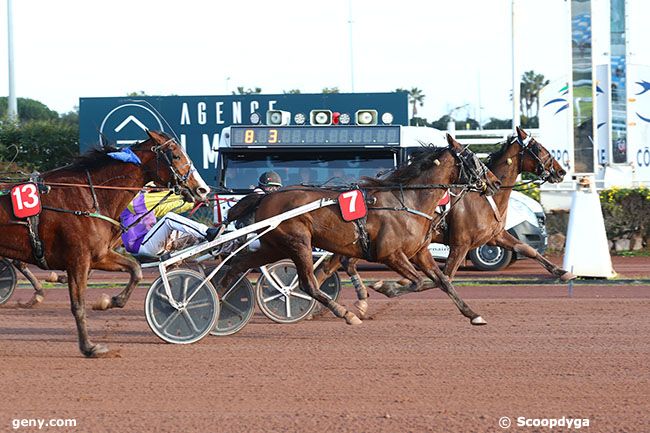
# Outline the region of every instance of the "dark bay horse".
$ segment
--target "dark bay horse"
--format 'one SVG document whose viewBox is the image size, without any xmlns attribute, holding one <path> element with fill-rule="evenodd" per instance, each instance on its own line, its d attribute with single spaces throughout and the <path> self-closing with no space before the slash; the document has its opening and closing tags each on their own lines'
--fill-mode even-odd
<svg viewBox="0 0 650 433">
<path fill-rule="evenodd" d="M 112 299 L 102 298 L 99 303 L 102 309 L 124 306 L 136 285 L 142 278 L 141 266 L 132 258 L 113 252 L 122 230 L 116 220 L 141 187 L 151 181 L 160 186 L 178 188 L 188 200 L 205 200 L 210 189 L 200 176 L 182 147 L 164 133 L 148 131 L 148 139 L 129 148 L 139 158 L 140 163 L 121 162 L 108 155 L 119 150 L 114 148 L 98 149 L 80 157 L 70 165 L 44 173 L 40 182 L 52 190 L 41 196 L 42 210 L 37 232 L 43 247 L 44 255 L 40 261 L 35 257 L 25 221 L 14 219 L 11 202 L 8 197 L 0 197 L 0 255 L 10 258 L 52 269 L 61 269 L 67 271 L 71 309 L 76 321 L 80 351 L 87 357 L 109 356 L 108 347 L 90 342 L 86 325 L 85 294 L 89 269 L 129 272 L 130 279 L 125 289 Z"/>
<path fill-rule="evenodd" d="M 361 324 L 357 316 L 319 291 L 313 271 L 312 248 L 316 247 L 349 257 L 366 258 L 386 265 L 410 281 L 414 290 L 424 287 L 426 283 L 411 262 L 420 268 L 433 281 L 433 287 L 440 286 L 452 299 L 460 311 L 476 325 L 485 324 L 481 316 L 472 311 L 458 295 L 449 281 L 442 273 L 430 254 L 418 254 L 422 247 L 428 245 L 440 219 L 434 212 L 439 201 L 446 191 L 447 185 L 452 183 L 473 184 L 480 182 L 483 190 L 493 194 L 498 188 L 499 181 L 475 156 L 448 136 L 449 146 L 444 148 L 426 148 L 414 154 L 410 164 L 403 164 L 383 180 L 368 180 L 360 185 L 366 192 L 366 201 L 369 205 L 366 220 L 359 223 L 343 221 L 341 210 L 336 206 L 327 206 L 282 222 L 277 228 L 261 238 L 261 247 L 255 252 L 248 251 L 238 256 L 220 284 L 227 286 L 244 271 L 289 257 L 296 265 L 301 289 L 330 309 L 337 317 L 345 319 L 348 324 Z M 233 221 L 247 214 L 256 207 L 255 220 L 260 221 L 322 198 L 336 199 L 340 191 L 322 188 L 289 187 L 264 196 L 253 194 L 245 197 L 229 211 L 228 220 Z"/>
<path fill-rule="evenodd" d="M 534 249 L 508 233 L 504 226 L 511 190 L 518 176 L 523 172 L 535 174 L 544 181 L 555 183 L 561 182 L 566 173 L 545 147 L 517 126 L 516 134 L 508 138 L 501 148 L 489 156 L 486 165 L 502 181 L 500 190 L 490 198 L 481 196 L 474 192 L 469 192 L 455 201 L 446 218 L 447 231 L 435 233 L 431 241 L 450 245 L 450 252 L 443 272 L 452 280 L 469 250 L 485 244 L 497 245 L 525 255 L 538 261 L 550 272 L 564 281 L 575 278 L 571 273 L 556 266 Z M 340 256 L 333 256 L 317 276 L 320 282 L 343 264 L 355 287 L 359 300 L 355 305 L 363 317 L 367 308 L 367 291 L 356 271 L 356 260 L 347 260 Z M 388 285 L 378 282 L 372 288 L 390 297 L 401 295 L 410 291 L 408 286 Z"/>
</svg>

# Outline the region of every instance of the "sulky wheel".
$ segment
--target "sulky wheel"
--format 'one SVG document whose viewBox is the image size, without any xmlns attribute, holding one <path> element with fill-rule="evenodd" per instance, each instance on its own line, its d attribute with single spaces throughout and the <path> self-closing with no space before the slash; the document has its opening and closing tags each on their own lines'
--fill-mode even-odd
<svg viewBox="0 0 650 433">
<path fill-rule="evenodd" d="M 219 283 L 221 279 L 230 268 L 225 264 L 211 280 L 219 296 L 220 304 L 220 310 L 219 317 L 214 328 L 210 331 L 210 335 L 221 336 L 231 335 L 239 331 L 249 322 L 253 315 L 255 307 L 255 300 L 253 287 L 247 277 L 247 273 L 243 274 L 237 281 L 227 289 Z M 205 269 L 208 277 L 214 268 L 214 267 Z"/>
<path fill-rule="evenodd" d="M 194 271 L 179 269 L 167 273 L 167 277 L 170 284 L 172 299 L 181 305 L 175 306 L 169 301 L 161 276 L 150 287 L 145 300 L 145 310 L 147 322 L 154 333 L 166 342 L 178 344 L 189 344 L 199 340 L 209 333 L 214 327 L 219 314 L 219 300 L 216 292 L 209 280 L 204 283 L 205 277 Z"/>
<path fill-rule="evenodd" d="M 307 317 L 315 307 L 316 301 L 308 295 L 299 289 L 296 268 L 291 260 L 283 260 L 261 268 L 262 274 L 257 282 L 256 291 L 256 297 L 258 305 L 265 316 L 278 323 L 295 323 Z M 321 289 L 329 298 L 336 299 L 340 291 L 340 281 L 336 272 L 322 284 Z"/>
<path fill-rule="evenodd" d="M 3 257 L 0 261 L 0 305 L 1 305 L 7 302 L 13 293 L 15 289 L 17 281 L 15 269 L 9 260 Z"/>
</svg>

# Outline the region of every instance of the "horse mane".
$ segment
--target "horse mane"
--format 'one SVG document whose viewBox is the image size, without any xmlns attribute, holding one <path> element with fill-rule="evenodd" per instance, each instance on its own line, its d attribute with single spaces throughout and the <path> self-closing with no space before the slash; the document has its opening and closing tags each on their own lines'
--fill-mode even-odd
<svg viewBox="0 0 650 433">
<path fill-rule="evenodd" d="M 118 152 L 123 149 L 109 143 L 105 144 L 98 144 L 75 158 L 70 164 L 53 170 L 51 171 L 66 169 L 64 170 L 78 172 L 100 168 L 110 162 L 115 162 L 117 161 L 107 154 L 113 152 Z M 133 150 L 145 141 L 130 146 Z"/>
<path fill-rule="evenodd" d="M 238 201 L 233 207 L 228 210 L 227 220 L 231 222 L 235 221 L 255 211 L 259 205 L 261 201 L 266 195 L 254 193 L 250 193 Z"/>
<path fill-rule="evenodd" d="M 509 146 L 513 139 L 515 135 L 509 135 L 505 141 L 496 144 L 501 146 L 499 149 L 489 154 L 485 161 L 485 165 L 489 168 L 491 168 L 495 162 L 501 158 L 505 153 L 508 150 Z"/>
<path fill-rule="evenodd" d="M 434 167 L 435 165 L 434 161 L 440 157 L 448 148 L 446 147 L 438 147 L 431 145 L 426 145 L 422 148 L 412 153 L 410 161 L 404 162 L 384 178 L 379 178 L 361 177 L 362 185 L 367 186 L 386 186 L 398 184 L 405 184 L 418 177 L 421 173 Z"/>
<path fill-rule="evenodd" d="M 107 154 L 110 152 L 117 152 L 121 149 L 111 145 L 105 145 L 101 146 L 99 145 L 90 149 L 74 159 L 73 162 L 63 168 L 72 171 L 78 171 L 91 170 L 105 165 L 108 161 L 116 161 Z"/>
</svg>

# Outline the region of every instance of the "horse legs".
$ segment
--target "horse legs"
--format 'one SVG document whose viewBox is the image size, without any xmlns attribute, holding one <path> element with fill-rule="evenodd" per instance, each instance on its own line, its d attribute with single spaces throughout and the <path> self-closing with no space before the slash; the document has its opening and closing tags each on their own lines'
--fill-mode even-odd
<svg viewBox="0 0 650 433">
<path fill-rule="evenodd" d="M 355 301 L 354 305 L 357 309 L 361 318 L 365 318 L 368 308 L 368 304 L 367 300 L 368 296 L 368 290 L 364 284 L 358 273 L 356 265 L 360 259 L 352 258 L 345 258 L 342 263 L 347 275 L 349 276 L 355 290 L 357 297 L 357 301 Z"/>
<path fill-rule="evenodd" d="M 86 323 L 85 300 L 85 295 L 89 265 L 87 264 L 81 264 L 67 268 L 69 292 L 72 313 L 75 318 L 78 332 L 78 339 L 80 351 L 87 357 L 101 357 L 107 355 L 109 352 L 106 346 L 99 344 L 93 344 L 89 338 Z"/>
<path fill-rule="evenodd" d="M 31 284 L 34 288 L 34 293 L 31 299 L 25 303 L 18 303 L 19 307 L 24 308 L 30 308 L 36 305 L 41 303 L 44 299 L 44 291 L 42 286 L 40 282 L 33 274 L 29 269 L 26 263 L 19 260 L 12 260 L 12 263 Z"/>
<path fill-rule="evenodd" d="M 349 311 L 344 307 L 333 300 L 328 298 L 319 288 L 318 282 L 314 274 L 313 269 L 312 249 L 308 239 L 292 243 L 293 246 L 300 245 L 298 248 L 290 251 L 290 256 L 296 266 L 299 278 L 300 288 L 323 305 L 330 309 L 335 316 L 345 319 L 347 324 L 352 325 L 356 325 L 361 324 L 361 320 L 353 313 Z"/>
<path fill-rule="evenodd" d="M 358 259 L 354 258 L 349 258 L 336 254 L 316 270 L 315 275 L 318 283 L 318 287 L 338 269 L 342 265 L 350 279 L 357 295 L 357 301 L 353 304 L 358 311 L 361 318 L 363 319 L 367 313 L 368 305 L 367 301 L 368 295 L 368 291 L 357 271 L 356 266 Z"/>
<path fill-rule="evenodd" d="M 485 325 L 487 322 L 479 315 L 474 312 L 462 299 L 455 290 L 448 277 L 442 273 L 437 264 L 426 247 L 420 250 L 411 260 L 435 283 L 439 282 L 441 288 L 452 300 L 456 305 L 460 312 L 466 317 L 470 319 L 472 325 Z M 425 290 L 432 287 L 424 287 L 420 290 Z"/>
<path fill-rule="evenodd" d="M 444 270 L 444 274 L 452 281 L 459 267 L 465 258 L 469 249 L 464 245 L 451 245 L 450 252 L 445 264 Z"/>
<path fill-rule="evenodd" d="M 560 278 L 561 281 L 565 282 L 577 278 L 572 273 L 566 270 L 559 268 L 530 246 L 520 241 L 503 229 L 492 241 L 496 243 L 497 245 L 523 254 L 527 257 L 532 258 L 539 262 L 543 267 L 553 275 Z"/>
<path fill-rule="evenodd" d="M 386 282 L 380 281 L 370 286 L 374 290 L 388 297 L 396 297 L 406 293 L 410 293 L 425 290 L 423 287 L 424 282 L 418 273 L 417 269 L 413 266 L 403 252 L 398 251 L 381 261 L 406 279 L 395 282 Z M 410 286 L 403 283 L 405 280 L 411 282 Z"/>
<path fill-rule="evenodd" d="M 95 269 L 117 272 L 129 272 L 130 276 L 128 284 L 119 294 L 111 298 L 106 294 L 102 294 L 98 301 L 93 304 L 92 308 L 95 310 L 106 310 L 110 308 L 123 308 L 131 295 L 133 290 L 143 278 L 141 267 L 135 260 L 120 254 L 114 251 L 110 250 L 107 255 L 93 265 Z"/>
</svg>

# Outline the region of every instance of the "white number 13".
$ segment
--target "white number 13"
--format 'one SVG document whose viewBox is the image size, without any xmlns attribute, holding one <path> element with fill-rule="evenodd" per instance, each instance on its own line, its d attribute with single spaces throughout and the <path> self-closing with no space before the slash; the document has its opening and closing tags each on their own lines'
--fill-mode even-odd
<svg viewBox="0 0 650 433">
<path fill-rule="evenodd" d="M 37 189 L 35 185 L 30 183 L 26 183 L 19 188 L 17 188 L 12 192 L 15 197 L 15 201 L 17 206 L 20 211 L 26 208 L 29 209 L 36 207 L 39 203 L 39 198 L 37 193 Z M 27 195 L 25 196 L 26 200 L 23 200 L 23 194 Z"/>
</svg>

